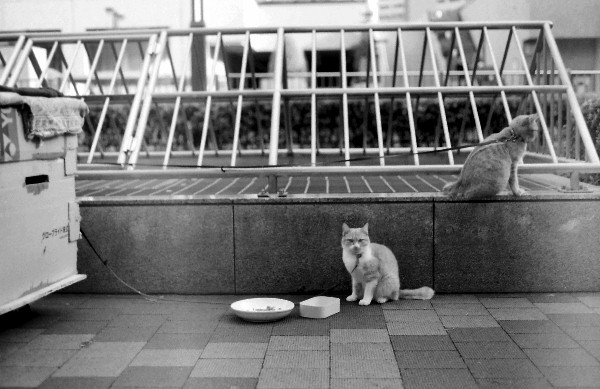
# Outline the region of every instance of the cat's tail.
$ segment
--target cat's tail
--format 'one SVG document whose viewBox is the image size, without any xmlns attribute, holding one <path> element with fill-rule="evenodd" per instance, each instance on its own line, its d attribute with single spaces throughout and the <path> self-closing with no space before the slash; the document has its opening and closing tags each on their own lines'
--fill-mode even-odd
<svg viewBox="0 0 600 389">
<path fill-rule="evenodd" d="M 401 289 L 399 292 L 399 297 L 403 299 L 413 299 L 428 300 L 432 298 L 435 294 L 434 290 L 426 286 L 416 289 Z"/>
<path fill-rule="evenodd" d="M 444 186 L 442 190 L 444 194 L 448 195 L 452 195 L 455 190 L 459 184 L 460 180 L 459 181 L 448 183 Z"/>
<path fill-rule="evenodd" d="M 442 192 L 450 197 L 455 199 L 460 197 L 460 192 L 461 180 L 459 179 L 458 181 L 446 184 L 442 189 Z"/>
</svg>

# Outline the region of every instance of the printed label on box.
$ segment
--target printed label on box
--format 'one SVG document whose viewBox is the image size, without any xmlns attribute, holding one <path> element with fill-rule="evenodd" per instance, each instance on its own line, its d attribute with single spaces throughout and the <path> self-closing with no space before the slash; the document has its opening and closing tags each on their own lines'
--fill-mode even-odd
<svg viewBox="0 0 600 389">
<path fill-rule="evenodd" d="M 18 143 L 19 137 L 17 123 L 18 118 L 16 110 L 11 108 L 0 109 L 0 130 L 1 134 L 0 139 L 0 161 L 8 162 L 12 161 L 19 160 L 19 150 Z"/>
</svg>

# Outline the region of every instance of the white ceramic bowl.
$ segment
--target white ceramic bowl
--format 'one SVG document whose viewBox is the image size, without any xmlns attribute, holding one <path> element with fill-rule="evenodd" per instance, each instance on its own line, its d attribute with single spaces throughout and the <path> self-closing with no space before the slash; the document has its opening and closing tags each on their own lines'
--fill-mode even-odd
<svg viewBox="0 0 600 389">
<path fill-rule="evenodd" d="M 283 318 L 289 314 L 294 308 L 294 303 L 287 300 L 275 298 L 252 298 L 250 299 L 240 300 L 231 304 L 231 308 L 237 316 L 248 321 L 257 322 L 265 322 L 278 320 Z"/>
</svg>

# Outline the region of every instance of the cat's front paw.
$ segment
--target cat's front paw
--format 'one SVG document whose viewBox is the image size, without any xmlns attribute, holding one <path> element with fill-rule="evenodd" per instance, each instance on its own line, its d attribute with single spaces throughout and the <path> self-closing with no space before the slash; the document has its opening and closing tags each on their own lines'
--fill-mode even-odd
<svg viewBox="0 0 600 389">
<path fill-rule="evenodd" d="M 514 191 L 513 192 L 514 195 L 518 197 L 520 197 L 528 194 L 529 193 L 525 190 L 520 188 L 518 190 Z"/>
<path fill-rule="evenodd" d="M 380 304 L 387 303 L 388 299 L 384 297 L 379 297 L 375 300 Z"/>
<path fill-rule="evenodd" d="M 359 301 L 359 305 L 364 306 L 370 305 L 371 301 L 372 300 L 363 299 Z"/>
<path fill-rule="evenodd" d="M 351 302 L 357 301 L 358 300 L 358 296 L 353 294 L 349 296 L 346 299 L 346 301 Z"/>
</svg>

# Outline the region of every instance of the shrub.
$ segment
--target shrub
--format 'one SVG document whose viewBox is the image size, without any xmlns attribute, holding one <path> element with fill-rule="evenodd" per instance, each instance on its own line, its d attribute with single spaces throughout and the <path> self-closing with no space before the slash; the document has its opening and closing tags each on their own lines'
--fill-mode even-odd
<svg viewBox="0 0 600 389">
<path fill-rule="evenodd" d="M 244 149 L 255 149 L 261 147 L 260 139 L 268 147 L 271 119 L 271 100 L 255 102 L 250 100 L 244 103 L 240 120 L 239 148 Z M 280 147 L 287 147 L 286 123 L 290 124 L 289 138 L 295 147 L 309 148 L 311 143 L 311 111 L 310 100 L 282 103 L 280 119 Z M 355 98 L 348 102 L 349 137 L 351 147 L 362 147 L 364 142 L 367 147 L 377 147 L 376 117 L 374 102 Z M 410 145 L 409 124 L 405 98 L 395 98 L 392 103 L 390 98 L 381 98 L 380 108 L 384 145 L 388 144 L 393 147 Z M 176 124 L 172 150 L 199 149 L 206 107 L 202 104 L 186 104 L 181 107 Z M 336 148 L 343 142 L 343 123 L 340 100 L 329 99 L 318 100 L 317 123 L 319 148 Z M 414 113 L 418 146 L 445 145 L 440 119 L 439 103 L 436 98 L 427 97 L 419 100 L 418 108 Z M 468 98 L 446 98 L 445 103 L 447 122 L 452 144 L 477 142 L 475 125 Z M 211 110 L 210 131 L 207 135 L 207 148 L 232 149 L 236 107 L 232 102 L 214 102 Z M 155 104 L 151 110 L 145 132 L 145 147 L 150 150 L 165 150 L 174 110 L 173 105 Z M 99 145 L 103 151 L 114 151 L 119 150 L 129 111 L 129 106 L 109 107 L 102 129 Z M 484 135 L 497 131 L 506 126 L 502 105 L 490 98 L 478 98 L 477 103 L 481 126 L 486 127 L 489 111 L 493 109 L 490 125 Z M 80 140 L 80 150 L 89 150 L 102 107 L 90 106 L 90 113 Z M 511 112 L 516 112 L 521 99 L 516 97 L 509 99 Z M 391 116 L 391 133 L 388 141 L 388 132 Z M 417 104 L 413 98 L 413 109 Z"/>
</svg>

